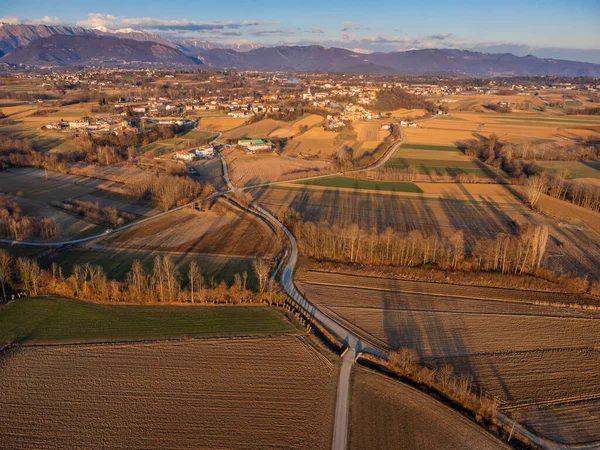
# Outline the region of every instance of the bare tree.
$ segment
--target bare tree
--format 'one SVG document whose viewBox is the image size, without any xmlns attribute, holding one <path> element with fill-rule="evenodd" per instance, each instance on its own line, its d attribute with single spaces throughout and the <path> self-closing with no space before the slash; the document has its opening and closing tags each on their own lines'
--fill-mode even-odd
<svg viewBox="0 0 600 450">
<path fill-rule="evenodd" d="M 17 268 L 24 290 L 28 292 L 32 295 L 38 295 L 38 291 L 41 274 L 41 270 L 37 262 L 28 258 L 20 257 L 17 261 Z"/>
<path fill-rule="evenodd" d="M 525 184 L 525 191 L 527 200 L 531 207 L 534 208 L 538 202 L 542 194 L 546 192 L 548 188 L 548 185 L 546 177 L 542 175 L 535 175 L 528 178 Z"/>
<path fill-rule="evenodd" d="M 0 249 L 0 283 L 2 287 L 2 292 L 4 301 L 7 301 L 6 290 L 7 286 L 11 285 L 12 279 L 12 258 L 10 254 L 4 249 Z"/>
<path fill-rule="evenodd" d="M 270 263 L 262 258 L 258 258 L 253 261 L 253 267 L 256 273 L 258 280 L 259 284 L 259 288 L 260 294 L 264 292 L 267 286 L 268 278 L 270 271 Z"/>
<path fill-rule="evenodd" d="M 190 264 L 188 270 L 188 277 L 189 287 L 191 295 L 191 302 L 195 304 L 195 295 L 199 294 L 201 302 L 203 299 L 203 280 L 202 275 L 198 267 L 197 263 L 193 260 Z"/>
</svg>

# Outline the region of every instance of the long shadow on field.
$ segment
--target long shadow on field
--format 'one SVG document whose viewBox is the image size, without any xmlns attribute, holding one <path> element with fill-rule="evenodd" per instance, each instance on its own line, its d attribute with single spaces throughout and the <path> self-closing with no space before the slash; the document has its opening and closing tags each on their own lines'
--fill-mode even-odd
<svg viewBox="0 0 600 450">
<path fill-rule="evenodd" d="M 492 238 L 502 232 L 510 233 L 514 232 L 511 226 L 512 220 L 508 215 L 496 207 L 491 212 L 485 203 L 473 199 L 469 194 L 467 200 L 459 199 L 453 195 L 443 194 L 441 201 L 442 207 L 454 231 L 462 230 L 465 235 L 465 241 L 469 248 L 473 248 L 476 240 L 487 238 Z"/>
</svg>

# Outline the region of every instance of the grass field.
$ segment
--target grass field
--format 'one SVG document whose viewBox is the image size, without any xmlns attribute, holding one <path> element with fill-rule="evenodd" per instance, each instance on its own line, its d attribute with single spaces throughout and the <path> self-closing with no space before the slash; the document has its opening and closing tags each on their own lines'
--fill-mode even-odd
<svg viewBox="0 0 600 450">
<path fill-rule="evenodd" d="M 406 143 L 400 148 L 404 149 L 425 150 L 438 151 L 459 152 L 463 152 L 462 148 L 455 146 L 430 145 L 416 144 L 412 144 Z"/>
<path fill-rule="evenodd" d="M 308 449 L 328 448 L 331 444 L 337 377 L 337 360 L 313 347 L 304 337 L 279 336 L 230 339 L 222 338 L 194 341 L 27 347 L 10 351 L 0 366 L 0 377 L 3 387 L 0 391 L 0 448 L 117 448 L 172 449 L 176 448 L 247 449 L 297 448 Z"/>
<path fill-rule="evenodd" d="M 554 174 L 564 170 L 567 170 L 569 174 L 569 178 L 595 178 L 600 179 L 600 161 L 536 161 L 535 164 L 538 165 L 548 172 Z"/>
<path fill-rule="evenodd" d="M 413 183 L 407 182 L 384 182 L 344 177 L 329 177 L 312 180 L 307 180 L 296 183 L 313 186 L 349 188 L 361 190 L 372 190 L 383 191 L 402 192 L 421 193 L 423 192 L 418 186 Z"/>
<path fill-rule="evenodd" d="M 294 327 L 283 319 L 280 312 L 273 308 L 246 306 L 241 307 L 152 306 L 101 305 L 54 297 L 33 297 L 12 301 L 0 308 L 0 342 L 26 344 L 91 342 L 180 338 L 221 335 L 275 334 L 296 332 Z"/>
<path fill-rule="evenodd" d="M 356 366 L 352 379 L 349 450 L 370 449 L 390 450 L 399 448 L 399 442 L 402 449 L 410 450 L 431 449 L 505 449 L 504 445 L 478 426 L 460 414 L 421 392 L 398 381 L 360 366 Z M 435 423 L 435 432 L 431 431 Z"/>
</svg>

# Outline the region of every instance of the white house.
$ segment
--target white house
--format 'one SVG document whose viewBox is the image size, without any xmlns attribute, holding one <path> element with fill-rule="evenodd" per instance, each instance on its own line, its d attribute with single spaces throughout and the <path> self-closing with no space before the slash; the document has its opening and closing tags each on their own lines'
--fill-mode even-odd
<svg viewBox="0 0 600 450">
<path fill-rule="evenodd" d="M 213 146 L 209 145 L 201 147 L 200 147 L 194 150 L 193 153 L 194 153 L 196 157 L 203 158 L 213 158 L 215 155 L 215 151 Z"/>
</svg>

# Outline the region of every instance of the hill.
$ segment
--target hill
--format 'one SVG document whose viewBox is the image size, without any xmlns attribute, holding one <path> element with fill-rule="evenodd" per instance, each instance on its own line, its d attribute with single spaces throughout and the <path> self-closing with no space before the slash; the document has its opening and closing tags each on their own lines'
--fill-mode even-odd
<svg viewBox="0 0 600 450">
<path fill-rule="evenodd" d="M 600 65 L 596 64 L 552 59 L 542 59 L 531 55 L 519 57 L 509 53 L 496 54 L 447 49 L 431 49 L 386 53 L 363 54 L 340 48 L 327 48 L 320 46 L 282 46 L 278 47 L 265 47 L 244 52 L 239 52 L 229 49 L 212 49 L 202 52 L 200 56 L 204 63 L 215 68 L 230 68 L 254 70 L 312 71 L 400 75 L 456 75 L 481 77 L 519 75 L 595 76 L 600 76 Z"/>
<path fill-rule="evenodd" d="M 49 37 L 37 39 L 26 45 L 20 46 L 0 58 L 0 62 L 4 62 L 9 64 L 35 66 L 110 65 L 138 65 L 151 64 L 174 65 L 194 65 L 200 62 L 183 54 L 177 49 L 153 42 L 95 36 L 74 36 L 57 34 Z"/>
</svg>

